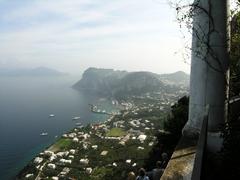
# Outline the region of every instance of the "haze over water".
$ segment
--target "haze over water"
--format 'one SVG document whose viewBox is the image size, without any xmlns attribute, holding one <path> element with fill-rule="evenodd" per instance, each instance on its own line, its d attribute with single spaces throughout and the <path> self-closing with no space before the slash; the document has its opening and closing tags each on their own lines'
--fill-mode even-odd
<svg viewBox="0 0 240 180">
<path fill-rule="evenodd" d="M 55 136 L 60 136 L 65 132 L 73 128 L 76 122 L 72 121 L 72 117 L 77 116 L 81 116 L 81 122 L 85 125 L 88 123 L 105 120 L 107 116 L 94 114 L 89 111 L 89 103 L 99 103 L 99 98 L 83 94 L 71 88 L 71 86 L 80 78 L 78 77 L 63 76 L 65 77 L 45 77 L 41 78 L 37 77 L 0 77 L 0 135 L 1 139 L 0 148 L 0 179 L 7 180 L 15 175 L 36 155 L 46 147 L 56 140 Z M 107 101 L 101 101 L 105 109 L 111 109 L 111 104 Z M 43 132 L 48 132 L 48 136 L 39 136 Z M 49 114 L 55 114 L 55 118 L 49 118 Z"/>
</svg>

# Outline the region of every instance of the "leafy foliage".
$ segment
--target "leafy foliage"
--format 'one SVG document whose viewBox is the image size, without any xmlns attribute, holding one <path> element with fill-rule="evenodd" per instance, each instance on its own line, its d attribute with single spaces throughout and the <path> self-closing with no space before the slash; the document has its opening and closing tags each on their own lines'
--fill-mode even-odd
<svg viewBox="0 0 240 180">
<path fill-rule="evenodd" d="M 170 156 L 173 152 L 176 146 L 182 135 L 182 130 L 184 126 L 188 119 L 188 111 L 189 97 L 185 96 L 178 100 L 178 102 L 171 107 L 171 115 L 169 115 L 167 119 L 164 123 L 164 127 L 165 133 L 161 133 L 157 134 L 158 142 L 152 149 L 152 150 L 149 154 L 149 158 L 146 162 L 145 160 L 145 165 L 146 169 L 150 170 L 154 168 L 156 163 L 156 161 L 161 160 L 161 155 L 164 151 L 165 152 Z"/>
<path fill-rule="evenodd" d="M 188 106 L 189 98 L 185 96 L 180 99 L 179 99 L 178 103 L 174 104 L 172 107 L 172 112 L 168 119 L 164 124 L 164 129 L 174 135 L 177 139 L 180 137 L 181 137 L 182 128 L 183 128 L 188 118 Z"/>
<path fill-rule="evenodd" d="M 230 83 L 230 96 L 235 96 L 240 94 L 240 13 L 236 14 L 232 21 L 232 25 L 231 40 L 231 54 L 230 52 L 231 58 L 231 62 L 230 66 L 231 70 Z"/>
<path fill-rule="evenodd" d="M 220 154 L 221 156 L 221 167 L 219 167 L 223 170 L 219 173 L 222 179 L 226 178 L 229 179 L 238 179 L 240 176 L 240 168 L 239 164 L 240 158 L 240 143 L 239 145 L 240 139 L 240 123 L 239 118 L 235 114 L 236 109 L 238 112 L 238 108 L 232 109 L 234 107 L 230 107 L 229 121 L 224 125 L 222 134 L 224 141 L 222 150 Z M 240 13 L 235 15 L 232 21 L 232 25 L 231 48 L 231 66 L 230 87 L 230 96 L 239 96 L 240 92 Z"/>
</svg>

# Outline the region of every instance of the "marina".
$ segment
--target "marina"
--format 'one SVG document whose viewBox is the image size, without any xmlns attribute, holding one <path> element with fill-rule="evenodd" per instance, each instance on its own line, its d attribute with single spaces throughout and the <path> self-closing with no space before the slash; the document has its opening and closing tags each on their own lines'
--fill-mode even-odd
<svg viewBox="0 0 240 180">
<path fill-rule="evenodd" d="M 115 112 L 107 112 L 106 110 L 102 110 L 98 108 L 98 106 L 91 104 L 89 104 L 90 108 L 90 111 L 97 114 L 113 115 L 119 114 Z"/>
</svg>

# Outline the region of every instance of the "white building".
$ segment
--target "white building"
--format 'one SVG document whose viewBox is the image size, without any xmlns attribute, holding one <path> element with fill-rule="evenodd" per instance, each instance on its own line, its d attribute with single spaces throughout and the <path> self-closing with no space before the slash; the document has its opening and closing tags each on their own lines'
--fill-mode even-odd
<svg viewBox="0 0 240 180">
<path fill-rule="evenodd" d="M 86 168 L 86 172 L 87 174 L 91 174 L 93 170 L 90 166 L 89 168 Z"/>
<path fill-rule="evenodd" d="M 137 149 L 140 150 L 144 150 L 144 147 L 139 146 Z"/>
<path fill-rule="evenodd" d="M 53 154 L 55 155 L 52 155 L 49 159 L 50 163 L 51 162 L 56 159 L 57 159 L 57 155 Z"/>
<path fill-rule="evenodd" d="M 24 177 L 26 178 L 30 178 L 34 176 L 34 174 L 28 174 Z"/>
<path fill-rule="evenodd" d="M 56 169 L 56 165 L 51 163 L 50 163 L 46 166 L 52 169 Z"/>
<path fill-rule="evenodd" d="M 126 163 L 130 164 L 131 163 L 131 159 L 127 159 L 129 160 L 126 160 Z"/>
<path fill-rule="evenodd" d="M 60 162 L 62 164 L 71 164 L 72 162 L 72 160 L 60 159 L 59 163 Z"/>
<path fill-rule="evenodd" d="M 80 159 L 80 164 L 85 165 L 87 165 L 89 163 L 89 159 Z"/>
<path fill-rule="evenodd" d="M 34 163 L 36 164 L 40 164 L 43 160 L 43 158 L 37 157 L 34 159 Z"/>
<path fill-rule="evenodd" d="M 73 142 L 77 142 L 75 143 L 79 142 L 79 139 L 75 137 L 74 139 L 73 137 Z"/>
<path fill-rule="evenodd" d="M 95 151 L 98 147 L 98 145 L 92 145 L 92 147 Z"/>
<path fill-rule="evenodd" d="M 50 151 L 44 151 L 44 155 L 46 155 L 50 157 L 50 156 L 54 155 L 54 152 Z"/>
<path fill-rule="evenodd" d="M 108 151 L 102 151 L 100 155 L 102 156 L 106 156 L 108 153 Z"/>
<path fill-rule="evenodd" d="M 70 154 L 75 154 L 76 152 L 76 150 L 74 149 L 70 149 L 69 153 L 70 151 Z"/>
<path fill-rule="evenodd" d="M 142 143 L 146 140 L 147 136 L 143 134 L 138 136 L 138 141 L 139 139 Z"/>
</svg>

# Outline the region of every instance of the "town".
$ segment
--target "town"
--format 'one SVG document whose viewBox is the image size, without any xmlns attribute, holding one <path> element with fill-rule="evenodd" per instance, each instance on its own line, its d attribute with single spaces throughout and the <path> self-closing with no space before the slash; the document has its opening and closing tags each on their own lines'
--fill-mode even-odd
<svg viewBox="0 0 240 180">
<path fill-rule="evenodd" d="M 64 135 L 51 146 L 34 158 L 20 174 L 20 179 L 51 179 L 55 180 L 68 178 L 71 179 L 122 179 L 126 178 L 129 171 L 137 172 L 139 168 L 143 167 L 153 147 L 157 142 L 156 134 L 161 133 L 168 133 L 163 131 L 163 124 L 169 112 L 171 105 L 180 97 L 186 94 L 188 90 L 182 90 L 177 93 L 171 94 L 167 94 L 157 93 L 153 94 L 149 93 L 141 96 L 133 96 L 126 101 L 112 101 L 113 105 L 117 105 L 122 107 L 120 112 L 111 116 L 104 122 L 93 124 L 88 124 L 86 127 L 78 126 Z"/>
</svg>

